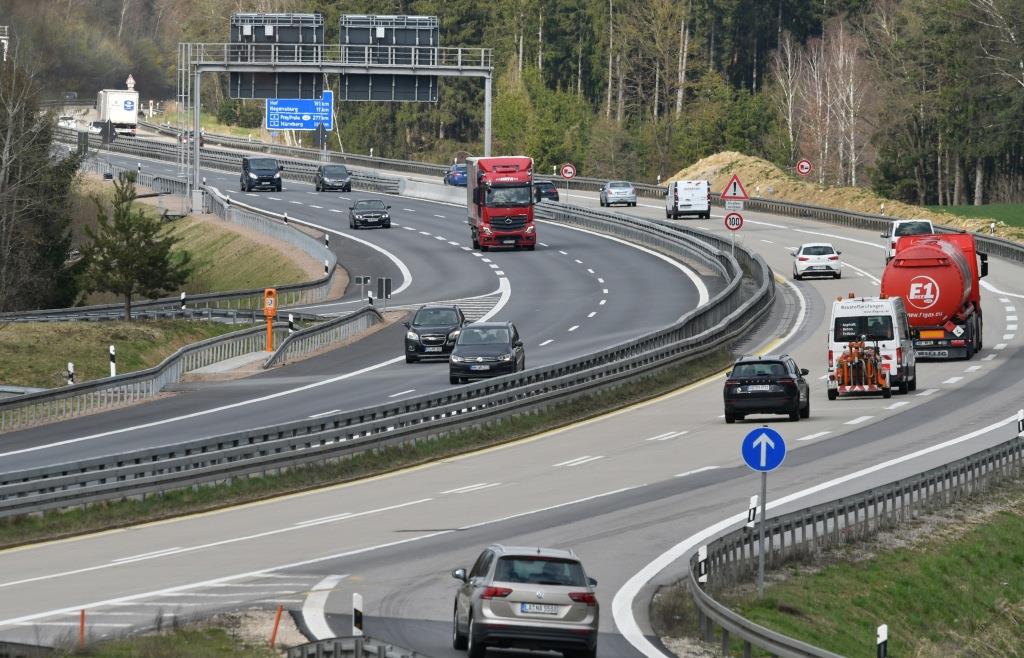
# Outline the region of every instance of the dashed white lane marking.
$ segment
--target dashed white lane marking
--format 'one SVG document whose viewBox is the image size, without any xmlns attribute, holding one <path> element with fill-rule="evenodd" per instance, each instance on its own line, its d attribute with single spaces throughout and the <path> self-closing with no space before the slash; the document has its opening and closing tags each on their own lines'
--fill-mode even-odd
<svg viewBox="0 0 1024 658">
<path fill-rule="evenodd" d="M 454 241 L 448 241 L 448 245 L 449 244 L 453 246 L 460 246 L 458 242 Z"/>
<path fill-rule="evenodd" d="M 440 236 L 438 235 L 433 237 L 436 238 L 434 239 L 441 241 L 447 241 L 447 240 L 444 236 Z"/>
<path fill-rule="evenodd" d="M 489 263 L 493 262 L 492 261 L 491 259 L 487 258 L 482 258 L 482 262 Z"/>
<path fill-rule="evenodd" d="M 578 264 L 583 264 L 583 262 L 579 259 L 574 259 L 574 261 Z"/>
<path fill-rule="evenodd" d="M 603 288 L 602 291 L 603 294 L 608 294 L 609 292 L 610 291 L 606 288 Z"/>
<path fill-rule="evenodd" d="M 774 241 L 763 239 L 760 241 L 768 244 L 775 244 Z"/>
<path fill-rule="evenodd" d="M 471 247 L 463 246 L 460 248 L 465 251 L 472 251 Z"/>
<path fill-rule="evenodd" d="M 415 389 L 408 389 L 388 396 L 389 398 L 393 398 L 397 397 L 411 393 L 415 391 Z"/>
<path fill-rule="evenodd" d="M 146 558 L 151 558 L 160 556 L 167 553 L 178 551 L 182 548 L 179 546 L 141 554 L 110 560 L 114 564 L 139 560 Z"/>
<path fill-rule="evenodd" d="M 714 465 L 710 465 L 712 466 L 707 466 L 677 474 L 674 476 L 679 478 L 688 476 L 708 471 L 713 470 L 719 469 L 721 467 Z"/>
<path fill-rule="evenodd" d="M 966 368 L 964 372 L 977 372 L 977 371 L 982 369 L 983 366 L 979 365 L 974 365 Z"/>
<path fill-rule="evenodd" d="M 1008 313 L 1015 313 L 1016 311 L 1015 306 L 1010 305 L 1006 305 L 1008 306 L 1005 306 L 1005 311 Z"/>
<path fill-rule="evenodd" d="M 339 213 L 343 212 L 341 210 L 332 208 L 333 209 L 329 209 L 330 212 Z M 404 227 L 407 228 L 409 227 Z"/>
<path fill-rule="evenodd" d="M 499 276 L 503 276 L 505 275 L 504 271 L 500 270 L 496 270 L 494 273 Z"/>
<path fill-rule="evenodd" d="M 538 244 L 543 247 L 548 247 L 549 245 L 545 243 L 541 242 L 538 243 Z"/>
<path fill-rule="evenodd" d="M 303 528 L 328 523 L 333 521 L 357 518 L 408 507 L 423 503 L 433 501 L 432 497 L 412 501 L 355 513 L 348 512 L 306 520 L 294 523 L 292 527 Z"/>
<path fill-rule="evenodd" d="M 587 268 L 588 273 L 593 274 L 595 274 L 595 271 L 593 269 L 589 268 Z"/>
<path fill-rule="evenodd" d="M 597 315 L 596 311 L 592 311 L 594 312 L 590 312 L 587 316 L 587 318 L 592 318 Z"/>
<path fill-rule="evenodd" d="M 483 258 L 483 255 L 479 253 L 475 252 L 473 252 L 474 257 Z"/>
<path fill-rule="evenodd" d="M 559 253 L 563 255 L 568 255 L 567 252 L 560 250 L 559 249 Z"/>
<path fill-rule="evenodd" d="M 325 578 L 315 585 L 303 603 L 302 615 L 307 628 L 316 640 L 326 639 L 335 636 L 326 619 L 325 608 L 329 595 L 340 582 L 345 579 L 348 575 L 332 575 Z"/>
<path fill-rule="evenodd" d="M 929 396 L 937 392 L 938 390 L 939 389 L 932 388 L 931 389 L 927 389 L 923 391 L 916 394 L 916 396 Z"/>
<path fill-rule="evenodd" d="M 599 281 L 597 282 L 602 284 L 606 282 L 605 281 L 604 279 L 599 277 L 597 280 Z"/>
<path fill-rule="evenodd" d="M 889 405 L 889 406 L 885 407 L 886 410 L 891 410 L 896 409 L 909 404 L 909 402 L 905 401 L 900 401 Z"/>
<path fill-rule="evenodd" d="M 578 329 L 579 325 L 573 325 L 567 330 L 570 332 L 572 332 Z"/>
<path fill-rule="evenodd" d="M 1006 349 L 1007 345 L 1006 343 L 999 343 L 992 348 L 995 350 L 1002 350 Z"/>
<path fill-rule="evenodd" d="M 436 218 L 446 219 L 444 218 L 447 218 L 443 215 L 437 214 L 432 215 Z"/>
<path fill-rule="evenodd" d="M 403 208 L 403 211 L 410 212 L 417 212 L 413 209 L 407 208 Z"/>
<path fill-rule="evenodd" d="M 603 299 L 599 301 L 599 305 L 603 306 L 604 305 L 605 305 L 607 301 L 606 299 Z"/>
<path fill-rule="evenodd" d="M 539 347 L 543 347 L 555 341 L 552 339 L 548 339 L 539 344 Z"/>
<path fill-rule="evenodd" d="M 409 226 L 403 226 L 402 228 L 405 230 L 413 231 L 417 230 L 413 227 Z"/>
<path fill-rule="evenodd" d="M 1005 304 L 1010 303 L 1010 299 L 1006 297 L 1000 297 L 998 301 Z"/>
<path fill-rule="evenodd" d="M 962 380 L 964 378 L 960 376 L 955 376 L 947 379 L 942 382 L 944 384 L 954 384 Z"/>
<path fill-rule="evenodd" d="M 1016 315 L 1009 315 L 1005 318 L 1007 322 L 1017 322 L 1018 320 L 1018 316 Z"/>
<path fill-rule="evenodd" d="M 281 201 L 282 199 L 278 197 L 276 197 L 270 196 L 269 199 L 277 201 Z M 251 196 L 255 196 L 257 195 L 253 195 Z"/>
<path fill-rule="evenodd" d="M 1013 340 L 1015 334 L 1009 333 L 1008 334 L 1004 334 L 1002 340 L 1006 341 Z"/>
<path fill-rule="evenodd" d="M 252 193 L 246 193 L 247 196 L 256 197 L 258 196 L 258 194 Z M 272 198 L 274 197 L 269 197 Z M 277 200 L 279 200 L 278 198 Z"/>
<path fill-rule="evenodd" d="M 490 263 L 489 266 L 489 268 L 494 269 L 498 269 L 500 266 L 494 263 Z"/>
<path fill-rule="evenodd" d="M 351 200 L 351 198 L 349 197 L 339 195 L 339 197 L 337 198 L 344 200 Z"/>
<path fill-rule="evenodd" d="M 316 196 L 318 193 L 314 191 L 307 191 L 307 194 Z"/>
<path fill-rule="evenodd" d="M 871 279 L 875 284 L 880 282 L 879 278 L 867 271 L 857 267 L 853 265 L 848 262 L 844 262 L 843 265 L 852 269 L 862 275 Z"/>
<path fill-rule="evenodd" d="M 873 418 L 873 416 L 869 415 L 867 416 L 861 416 L 845 422 L 844 424 L 849 425 L 857 425 L 867 421 Z"/>
<path fill-rule="evenodd" d="M 491 487 L 500 486 L 501 483 L 478 483 L 444 491 L 440 494 L 460 494 Z"/>
<path fill-rule="evenodd" d="M 341 412 L 341 409 L 335 409 L 327 411 L 311 415 L 309 418 L 317 418 Z"/>
<path fill-rule="evenodd" d="M 297 205 L 304 205 L 303 202 L 297 201 L 291 200 L 293 201 L 289 201 L 289 203 Z"/>
<path fill-rule="evenodd" d="M 323 209 L 323 207 L 321 206 L 310 204 L 311 209 L 312 208 L 319 209 Z"/>
<path fill-rule="evenodd" d="M 816 439 L 831 433 L 832 432 L 827 430 L 818 432 L 798 438 L 797 441 L 808 441 Z"/>
<path fill-rule="evenodd" d="M 427 236 L 431 236 L 432 234 L 428 232 L 422 231 L 418 232 L 422 235 Z"/>
<path fill-rule="evenodd" d="M 991 361 L 996 358 L 997 354 L 990 354 L 981 359 L 984 361 Z"/>
<path fill-rule="evenodd" d="M 1018 330 L 1018 325 L 1016 324 L 1008 324 L 1004 329 L 1008 332 L 1014 332 Z"/>
<path fill-rule="evenodd" d="M 824 375 L 823 375 L 818 378 L 819 380 L 823 380 L 827 379 L 828 375 L 826 374 Z"/>
<path fill-rule="evenodd" d="M 657 435 L 653 437 L 647 438 L 646 441 L 665 441 L 673 438 L 677 438 L 685 435 L 690 432 L 687 430 L 680 431 L 672 431 Z"/>
<path fill-rule="evenodd" d="M 580 457 L 553 465 L 555 467 L 572 467 L 577 466 L 604 458 L 604 456 L 593 456 L 585 455 L 587 456 Z"/>
</svg>

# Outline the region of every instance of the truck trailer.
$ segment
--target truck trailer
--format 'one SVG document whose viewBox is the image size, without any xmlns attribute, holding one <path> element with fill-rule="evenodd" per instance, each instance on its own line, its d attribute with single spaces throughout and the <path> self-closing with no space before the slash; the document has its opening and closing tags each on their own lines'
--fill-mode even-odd
<svg viewBox="0 0 1024 658">
<path fill-rule="evenodd" d="M 106 89 L 98 92 L 96 108 L 98 113 L 98 123 L 105 123 L 109 120 L 117 134 L 136 136 L 138 118 L 139 92 L 132 90 L 120 90 Z"/>
<path fill-rule="evenodd" d="M 983 320 L 979 280 L 988 274 L 988 255 L 977 252 L 974 236 L 967 233 L 915 235 L 898 238 L 894 257 L 887 264 L 881 279 L 881 295 L 903 299 L 911 327 L 914 347 L 918 357 L 937 359 L 970 358 L 982 348 Z"/>
<path fill-rule="evenodd" d="M 534 197 L 532 189 L 533 159 L 522 156 L 484 157 L 467 158 L 467 195 L 468 219 L 473 247 L 485 251 L 493 247 L 524 248 L 531 251 L 535 249 L 537 238 L 534 220 Z"/>
</svg>

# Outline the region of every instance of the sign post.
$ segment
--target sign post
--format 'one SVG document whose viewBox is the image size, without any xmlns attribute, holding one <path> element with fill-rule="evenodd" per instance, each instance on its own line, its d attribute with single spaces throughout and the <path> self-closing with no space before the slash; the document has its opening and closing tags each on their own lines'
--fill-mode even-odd
<svg viewBox="0 0 1024 658">
<path fill-rule="evenodd" d="M 812 166 L 811 162 L 807 159 L 801 159 L 796 165 L 796 170 L 798 174 L 804 177 L 808 176 L 812 170 Z"/>
<path fill-rule="evenodd" d="M 760 497 L 761 511 L 759 523 L 758 574 L 757 586 L 759 598 L 763 597 L 764 583 L 764 552 L 767 490 L 767 473 L 777 468 L 783 462 L 786 452 L 786 447 L 782 437 L 778 432 L 766 426 L 762 426 L 748 433 L 741 444 L 741 454 L 746 464 L 752 469 L 761 473 L 761 493 Z"/>
<path fill-rule="evenodd" d="M 735 256 L 735 240 L 736 232 L 742 228 L 744 221 L 742 215 L 737 212 L 730 212 L 725 215 L 724 220 L 725 227 L 730 231 L 732 244 L 731 245 L 732 255 Z"/>
<path fill-rule="evenodd" d="M 277 313 L 277 291 L 273 288 L 267 288 L 264 292 L 264 296 L 263 313 L 266 319 L 266 352 L 273 352 L 273 323 Z"/>
</svg>

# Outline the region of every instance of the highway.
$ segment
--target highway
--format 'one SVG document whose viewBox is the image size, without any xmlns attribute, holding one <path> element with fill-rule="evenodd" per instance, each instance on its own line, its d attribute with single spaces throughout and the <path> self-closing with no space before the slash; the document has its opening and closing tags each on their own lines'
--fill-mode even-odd
<svg viewBox="0 0 1024 658">
<path fill-rule="evenodd" d="M 651 562 L 692 535 L 744 509 L 760 482 L 739 460 L 739 442 L 747 431 L 768 421 L 783 434 L 791 450 L 784 466 L 769 477 L 769 499 L 790 498 L 783 511 L 830 499 L 938 465 L 1011 438 L 1023 391 L 1017 308 L 1024 298 L 1022 268 L 994 259 L 985 290 L 985 349 L 971 361 L 920 363 L 918 391 L 902 397 L 825 399 L 825 328 L 830 300 L 850 292 L 875 294 L 883 262 L 880 238 L 870 232 L 749 212 L 739 238 L 788 280 L 791 248 L 803 241 L 833 241 L 848 265 L 843 279 L 781 283 L 777 314 L 744 349 L 786 351 L 812 373 L 811 419 L 794 423 L 764 416 L 727 426 L 722 418 L 721 375 L 636 407 L 519 442 L 369 480 L 192 517 L 0 552 L 0 638 L 25 640 L 65 632 L 86 606 L 96 636 L 151 622 L 157 611 L 185 616 L 204 611 L 282 604 L 297 612 L 314 635 L 347 634 L 351 594 L 358 591 L 366 600 L 366 633 L 439 657 L 463 655 L 450 649 L 450 616 L 455 587 L 449 570 L 468 566 L 489 542 L 574 548 L 599 584 L 602 632 L 598 655 L 609 657 L 643 655 L 620 632 L 634 616 L 641 633 L 650 634 L 645 611 L 653 588 L 680 573 L 680 566 L 645 575 L 639 587 L 622 588 Z M 513 294 L 499 317 L 513 317 L 534 341 L 527 358 L 547 358 L 540 341 L 550 339 L 552 359 L 580 353 L 613 336 L 623 337 L 670 321 L 697 298 L 684 277 L 664 263 L 594 237 L 543 225 L 540 234 L 547 247 L 536 252 L 490 255 L 507 275 Z M 424 217 L 433 205 L 407 201 L 414 214 L 396 215 L 397 230 L 358 233 L 402 252 L 443 252 L 472 265 L 470 276 L 489 279 L 481 257 L 467 255 L 446 241 L 466 242 L 446 218 Z M 380 396 L 385 366 L 368 378 L 288 399 L 288 413 L 303 414 L 338 402 L 320 394 L 355 395 L 352 389 L 372 385 Z M 631 311 L 568 331 L 601 298 L 595 278 L 605 278 L 610 291 L 631 284 L 620 303 Z M 155 404 L 97 418 L 93 429 L 75 428 L 75 435 L 136 422 Z M 383 352 L 383 331 L 345 357 L 345 370 L 355 368 L 364 348 L 371 362 Z M 118 435 L 144 441 L 153 432 L 172 437 L 186 425 L 170 424 Z M 618 211 L 650 218 L 664 218 L 662 206 L 643 198 L 637 207 Z M 452 298 L 447 280 L 419 290 L 418 300 Z M 708 220 L 676 220 L 724 234 L 720 209 Z M 669 276 L 676 287 L 659 287 L 656 301 L 646 294 L 654 275 Z M 390 384 L 396 392 L 413 380 L 403 363 Z M 564 201 L 597 206 L 596 196 L 562 192 Z M 230 387 L 203 391 L 204 403 L 214 396 L 245 395 Z M 587 301 L 567 302 L 551 276 Z M 490 293 L 491 284 L 460 289 L 462 295 Z M 414 282 L 433 260 L 410 265 Z M 61 436 L 56 424 L 35 438 Z M 549 293 L 517 296 L 520 289 Z M 491 652 L 495 655 L 528 656 L 521 652 Z M 330 594 L 309 596 L 320 585 Z M 245 384 L 248 395 L 262 384 Z"/>
</svg>

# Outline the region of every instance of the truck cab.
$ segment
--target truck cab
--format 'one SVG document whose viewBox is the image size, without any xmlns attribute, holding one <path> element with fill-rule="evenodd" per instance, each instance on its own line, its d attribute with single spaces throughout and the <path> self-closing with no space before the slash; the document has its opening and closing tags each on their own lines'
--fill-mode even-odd
<svg viewBox="0 0 1024 658">
<path fill-rule="evenodd" d="M 531 158 L 522 156 L 467 158 L 467 197 L 468 219 L 473 247 L 485 252 L 493 247 L 524 248 L 531 251 L 535 249 L 537 239 L 534 221 L 533 162 Z"/>
</svg>

